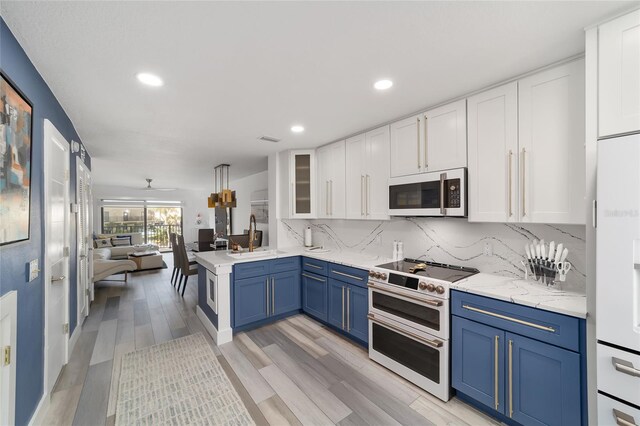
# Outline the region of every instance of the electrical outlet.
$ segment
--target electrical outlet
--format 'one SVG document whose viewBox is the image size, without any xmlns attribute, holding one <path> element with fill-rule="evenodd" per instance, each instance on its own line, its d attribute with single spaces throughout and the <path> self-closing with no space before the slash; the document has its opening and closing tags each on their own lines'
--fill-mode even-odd
<svg viewBox="0 0 640 426">
<path fill-rule="evenodd" d="M 493 250 L 492 245 L 491 243 L 487 241 L 484 245 L 484 255 L 487 256 L 493 256 Z"/>
<path fill-rule="evenodd" d="M 29 262 L 29 282 L 30 282 L 36 279 L 39 275 L 40 270 L 39 267 L 39 263 L 38 259 L 35 259 Z"/>
</svg>

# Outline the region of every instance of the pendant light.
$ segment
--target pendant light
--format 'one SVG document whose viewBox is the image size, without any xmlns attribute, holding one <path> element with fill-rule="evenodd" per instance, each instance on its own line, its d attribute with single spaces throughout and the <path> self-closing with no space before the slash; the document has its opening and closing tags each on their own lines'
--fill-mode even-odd
<svg viewBox="0 0 640 426">
<path fill-rule="evenodd" d="M 231 208 L 236 207 L 237 203 L 236 198 L 236 192 L 229 188 L 230 164 L 220 164 L 214 168 L 214 192 L 208 198 L 208 207 L 211 208 L 221 207 L 226 208 Z"/>
</svg>

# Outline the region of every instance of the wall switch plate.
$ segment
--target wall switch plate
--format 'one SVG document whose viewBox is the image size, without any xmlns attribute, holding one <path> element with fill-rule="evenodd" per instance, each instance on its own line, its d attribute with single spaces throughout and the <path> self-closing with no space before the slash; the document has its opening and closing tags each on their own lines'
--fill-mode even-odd
<svg viewBox="0 0 640 426">
<path fill-rule="evenodd" d="M 30 282 L 36 279 L 39 275 L 40 270 L 39 267 L 39 263 L 38 259 L 33 259 L 35 260 L 30 261 L 28 265 L 28 270 L 29 278 L 28 282 Z"/>
<path fill-rule="evenodd" d="M 488 241 L 484 243 L 484 255 L 487 256 L 493 256 L 493 251 L 492 244 Z"/>
</svg>

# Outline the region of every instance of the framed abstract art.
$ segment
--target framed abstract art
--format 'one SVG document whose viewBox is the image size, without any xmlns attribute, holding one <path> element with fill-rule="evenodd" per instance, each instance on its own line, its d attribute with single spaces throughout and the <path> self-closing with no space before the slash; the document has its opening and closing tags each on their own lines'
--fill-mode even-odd
<svg viewBox="0 0 640 426">
<path fill-rule="evenodd" d="M 0 246 L 30 239 L 30 233 L 31 166 L 32 146 L 32 105 L 29 101 L 9 79 L 0 70 Z"/>
</svg>

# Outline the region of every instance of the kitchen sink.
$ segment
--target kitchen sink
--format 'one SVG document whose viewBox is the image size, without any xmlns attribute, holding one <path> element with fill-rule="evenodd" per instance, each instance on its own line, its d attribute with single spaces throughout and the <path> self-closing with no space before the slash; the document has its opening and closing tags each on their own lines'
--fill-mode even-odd
<svg viewBox="0 0 640 426">
<path fill-rule="evenodd" d="M 252 252 L 245 251 L 237 253 L 228 253 L 227 255 L 235 259 L 249 259 L 266 257 L 275 256 L 277 255 L 278 251 L 274 249 L 270 250 L 265 250 L 257 249 Z"/>
</svg>

